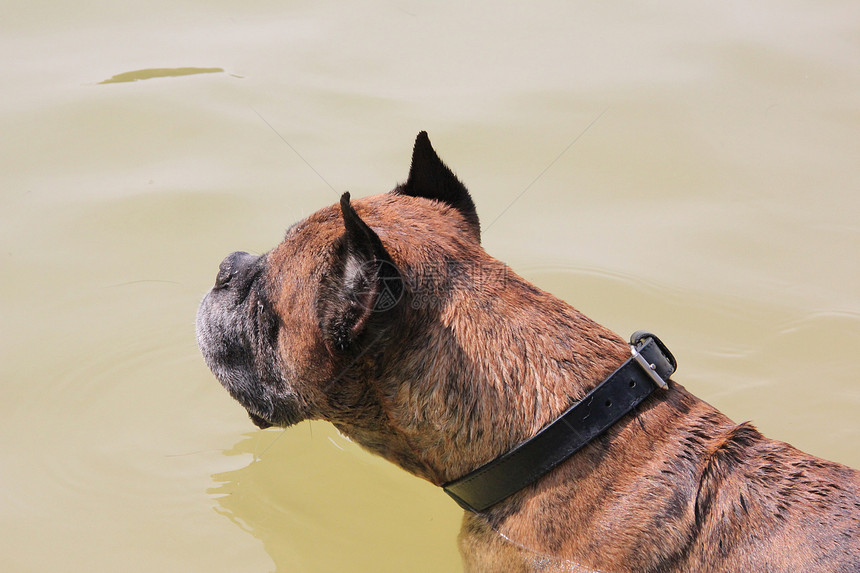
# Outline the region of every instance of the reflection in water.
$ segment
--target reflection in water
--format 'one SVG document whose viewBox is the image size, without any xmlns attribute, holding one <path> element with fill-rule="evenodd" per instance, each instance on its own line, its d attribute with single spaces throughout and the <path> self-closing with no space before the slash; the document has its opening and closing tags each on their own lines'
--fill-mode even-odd
<svg viewBox="0 0 860 573">
<path fill-rule="evenodd" d="M 199 74 L 221 73 L 225 71 L 221 68 L 210 68 L 183 67 L 179 68 L 156 68 L 136 70 L 115 75 L 99 83 L 100 84 L 120 83 L 164 77 L 174 77 Z"/>
<path fill-rule="evenodd" d="M 279 531 L 284 532 L 284 537 L 288 538 L 290 516 L 288 512 L 280 511 L 281 505 L 265 485 L 265 476 L 267 472 L 263 462 L 256 458 L 255 452 L 259 450 L 264 433 L 259 432 L 245 435 L 233 448 L 224 452 L 225 456 L 252 455 L 254 460 L 247 466 L 240 469 L 216 474 L 211 477 L 219 484 L 206 492 L 214 496 L 219 506 L 216 510 L 244 530 L 262 541 L 267 552 L 278 565 L 278 570 L 289 569 L 290 557 L 286 543 L 273 543 Z"/>
<path fill-rule="evenodd" d="M 323 437 L 334 447 L 321 447 L 318 440 L 308 440 L 302 429 L 258 431 L 246 434 L 230 449 L 223 452 L 225 456 L 249 456 L 251 461 L 247 466 L 211 476 L 217 485 L 207 491 L 218 503 L 216 511 L 262 542 L 265 550 L 275 563 L 276 571 L 293 572 L 299 570 L 357 572 L 401 571 L 454 572 L 462 570 L 455 540 L 463 512 L 437 489 L 381 460 L 370 457 L 340 436 L 328 425 L 315 425 L 312 432 Z M 500 534 L 511 551 L 527 553 L 538 563 L 554 571 L 576 573 L 594 573 L 593 569 L 536 552 Z M 425 536 L 428 530 L 441 528 L 449 536 L 447 541 L 439 541 L 443 534 Z M 437 515 L 439 496 L 445 499 L 446 515 Z M 387 499 L 379 499 L 373 488 L 384 489 Z M 312 441 L 315 445 L 305 448 Z"/>
<path fill-rule="evenodd" d="M 304 423 L 287 430 L 272 429 L 245 434 L 231 449 L 224 452 L 226 456 L 248 456 L 252 461 L 244 467 L 212 475 L 216 485 L 207 491 L 217 502 L 216 511 L 262 542 L 278 571 L 459 571 L 461 567 L 456 542 L 462 511 L 437 488 L 362 450 L 341 436 L 328 424 Z"/>
</svg>

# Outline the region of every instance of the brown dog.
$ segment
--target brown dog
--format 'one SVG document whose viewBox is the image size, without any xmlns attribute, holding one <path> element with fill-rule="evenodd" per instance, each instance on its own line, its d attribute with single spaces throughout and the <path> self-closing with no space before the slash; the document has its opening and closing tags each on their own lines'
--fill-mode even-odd
<svg viewBox="0 0 860 573">
<path fill-rule="evenodd" d="M 532 437 L 584 397 L 631 357 L 625 341 L 558 299 L 529 284 L 481 249 L 478 217 L 468 191 L 435 154 L 424 132 L 416 140 L 408 181 L 391 192 L 351 202 L 348 196 L 291 227 L 279 247 L 261 257 L 235 252 L 223 261 L 214 287 L 201 304 L 197 321 L 198 341 L 210 369 L 259 426 L 289 426 L 306 419 L 326 419 L 357 443 L 436 485 L 448 484 L 505 454 Z M 658 390 L 556 467 L 490 507 L 466 512 L 459 542 L 467 570 L 481 572 L 548 571 L 860 571 L 860 475 L 849 468 L 802 453 L 788 444 L 767 439 L 747 423 L 738 425 L 670 380 L 668 390 Z"/>
</svg>

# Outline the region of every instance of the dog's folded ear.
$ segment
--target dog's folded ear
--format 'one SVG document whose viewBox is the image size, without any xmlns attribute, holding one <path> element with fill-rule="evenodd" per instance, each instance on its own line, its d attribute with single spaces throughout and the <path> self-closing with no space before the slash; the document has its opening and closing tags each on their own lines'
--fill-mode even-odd
<svg viewBox="0 0 860 573">
<path fill-rule="evenodd" d="M 342 195 L 340 203 L 345 230 L 337 251 L 337 261 L 323 282 L 317 304 L 318 319 L 326 342 L 333 350 L 343 351 L 349 348 L 366 329 L 374 316 L 384 321 L 384 314 L 393 309 L 401 299 L 403 292 L 403 283 L 400 272 L 383 245 L 379 237 L 361 218 L 350 203 L 350 196 L 348 192 Z"/>
<path fill-rule="evenodd" d="M 443 163 L 434 150 L 426 132 L 422 131 L 418 134 L 414 146 L 410 170 L 407 182 L 397 187 L 394 192 L 400 194 L 437 200 L 453 207 L 462 213 L 469 224 L 477 239 L 480 240 L 480 225 L 474 203 L 467 189 L 448 167 Z"/>
</svg>

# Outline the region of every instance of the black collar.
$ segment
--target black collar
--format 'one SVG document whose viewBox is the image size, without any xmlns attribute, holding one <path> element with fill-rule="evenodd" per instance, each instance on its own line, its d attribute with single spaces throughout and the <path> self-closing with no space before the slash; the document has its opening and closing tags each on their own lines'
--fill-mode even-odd
<svg viewBox="0 0 860 573">
<path fill-rule="evenodd" d="M 475 512 L 482 512 L 540 478 L 580 449 L 623 417 L 652 393 L 657 387 L 668 389 L 666 381 L 678 367 L 673 355 L 655 335 L 641 330 L 632 335 L 630 344 L 633 356 L 603 382 L 567 411 L 532 438 L 494 460 L 458 479 L 443 485 L 444 490 L 464 509 Z"/>
</svg>

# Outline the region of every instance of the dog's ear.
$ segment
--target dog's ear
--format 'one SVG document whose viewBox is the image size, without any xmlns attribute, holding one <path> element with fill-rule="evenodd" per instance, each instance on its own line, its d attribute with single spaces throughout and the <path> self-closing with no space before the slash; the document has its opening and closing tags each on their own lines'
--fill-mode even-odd
<svg viewBox="0 0 860 573">
<path fill-rule="evenodd" d="M 342 195 L 340 202 L 345 231 L 338 246 L 337 260 L 332 271 L 323 282 L 318 303 L 318 316 L 326 343 L 334 350 L 341 351 L 347 350 L 365 330 L 373 317 L 377 316 L 384 321 L 384 314 L 396 306 L 403 294 L 403 283 L 398 269 L 384 247 L 379 237 L 359 216 L 350 203 L 350 196 L 348 192 Z"/>
<path fill-rule="evenodd" d="M 455 208 L 463 214 L 476 236 L 480 241 L 480 225 L 474 203 L 467 189 L 447 166 L 443 163 L 434 150 L 426 132 L 422 131 L 418 135 L 415 142 L 409 175 L 407 182 L 397 187 L 394 192 L 399 194 L 438 200 Z"/>
</svg>

